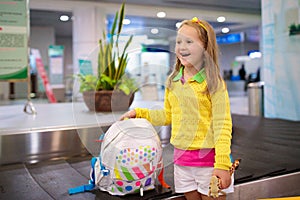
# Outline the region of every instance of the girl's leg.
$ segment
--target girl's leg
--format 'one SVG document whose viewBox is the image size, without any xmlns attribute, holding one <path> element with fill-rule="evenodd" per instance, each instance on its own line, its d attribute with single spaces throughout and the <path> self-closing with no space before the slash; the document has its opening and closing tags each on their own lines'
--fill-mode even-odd
<svg viewBox="0 0 300 200">
<path fill-rule="evenodd" d="M 217 198 L 209 197 L 206 195 L 201 194 L 201 199 L 204 200 L 226 200 L 226 195 L 221 195 L 218 197 Z"/>
<path fill-rule="evenodd" d="M 201 195 L 197 190 L 195 190 L 190 192 L 184 193 L 186 200 L 202 200 Z"/>
</svg>

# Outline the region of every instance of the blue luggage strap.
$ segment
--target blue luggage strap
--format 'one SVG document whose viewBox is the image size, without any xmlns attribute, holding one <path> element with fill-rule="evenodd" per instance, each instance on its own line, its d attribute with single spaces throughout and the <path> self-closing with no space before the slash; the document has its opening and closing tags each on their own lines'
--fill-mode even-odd
<svg viewBox="0 0 300 200">
<path fill-rule="evenodd" d="M 93 190 L 95 186 L 94 184 L 86 184 L 88 185 L 84 185 L 73 188 L 70 188 L 68 191 L 69 195 L 76 194 L 84 192 Z"/>
<path fill-rule="evenodd" d="M 104 176 L 108 176 L 110 172 L 110 170 L 105 167 L 102 162 L 101 156 L 99 153 L 99 160 L 100 170 L 103 175 Z M 102 142 L 105 135 L 106 134 L 101 134 L 98 141 Z"/>
<path fill-rule="evenodd" d="M 69 195 L 80 193 L 93 190 L 95 186 L 95 172 L 94 167 L 97 160 L 96 156 L 95 158 L 94 156 L 91 160 L 91 164 L 92 170 L 91 179 L 89 180 L 89 184 L 79 186 L 74 188 L 70 188 L 68 191 Z"/>
</svg>

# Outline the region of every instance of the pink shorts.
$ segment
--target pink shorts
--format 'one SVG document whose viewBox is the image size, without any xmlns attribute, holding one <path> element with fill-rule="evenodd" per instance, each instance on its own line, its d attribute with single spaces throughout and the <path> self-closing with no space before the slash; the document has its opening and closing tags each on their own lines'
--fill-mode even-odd
<svg viewBox="0 0 300 200">
<path fill-rule="evenodd" d="M 200 193 L 204 195 L 208 195 L 209 189 L 209 185 L 212 175 L 212 173 L 214 169 L 213 167 L 198 167 L 182 166 L 174 164 L 174 176 L 175 192 L 178 193 L 184 193 L 196 190 Z M 226 193 L 230 193 L 234 192 L 234 175 L 232 175 L 232 183 L 227 189 L 221 190 Z"/>
</svg>

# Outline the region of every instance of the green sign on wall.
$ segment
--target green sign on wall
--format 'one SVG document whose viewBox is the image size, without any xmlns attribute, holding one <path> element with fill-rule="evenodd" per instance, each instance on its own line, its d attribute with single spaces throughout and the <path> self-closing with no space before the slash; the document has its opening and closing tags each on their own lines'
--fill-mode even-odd
<svg viewBox="0 0 300 200">
<path fill-rule="evenodd" d="M 28 4 L 28 0 L 0 0 L 0 80 L 1 80 L 27 79 L 28 57 L 28 37 L 29 33 Z"/>
</svg>

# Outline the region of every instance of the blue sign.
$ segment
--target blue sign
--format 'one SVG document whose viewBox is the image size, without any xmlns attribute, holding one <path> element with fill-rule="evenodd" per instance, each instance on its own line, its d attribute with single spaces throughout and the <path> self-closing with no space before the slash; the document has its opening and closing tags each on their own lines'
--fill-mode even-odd
<svg viewBox="0 0 300 200">
<path fill-rule="evenodd" d="M 79 66 L 80 74 L 85 75 L 91 75 L 93 74 L 92 63 L 90 60 L 80 59 L 79 60 Z"/>
<path fill-rule="evenodd" d="M 243 42 L 244 40 L 244 33 L 243 32 L 239 33 L 228 34 L 215 37 L 217 38 L 217 43 L 220 44 L 227 44 L 236 43 Z"/>
</svg>

